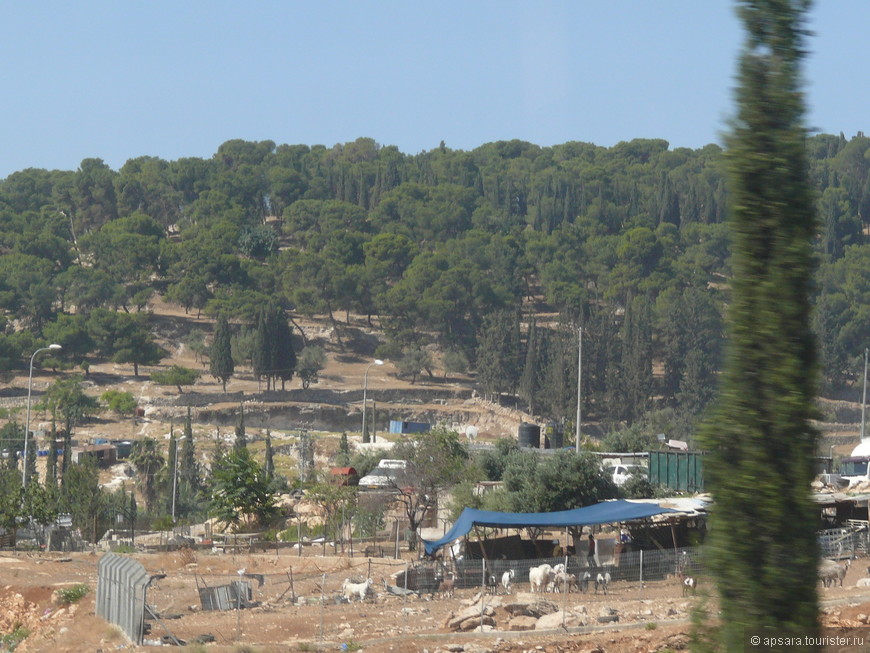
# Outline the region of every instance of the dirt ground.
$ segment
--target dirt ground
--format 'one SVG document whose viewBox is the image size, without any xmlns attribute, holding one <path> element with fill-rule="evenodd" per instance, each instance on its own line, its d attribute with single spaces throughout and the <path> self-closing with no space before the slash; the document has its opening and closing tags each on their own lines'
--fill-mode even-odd
<svg viewBox="0 0 870 653">
<path fill-rule="evenodd" d="M 294 550 L 238 555 L 184 551 L 135 555 L 150 574 L 166 573 L 148 589 L 147 601 L 162 618 L 153 622 L 145 640 L 156 641 L 169 634 L 188 643 L 182 650 L 214 652 L 344 650 L 401 653 L 416 651 L 520 652 L 595 651 L 626 653 L 685 649 L 688 641 L 691 611 L 711 589 L 701 585 L 696 596 L 683 596 L 676 580 L 668 579 L 640 586 L 627 582 L 613 582 L 608 595 L 592 593 L 547 594 L 543 597 L 565 611 L 567 623 L 589 624 L 541 631 L 508 631 L 507 603 L 541 596 L 528 594 L 528 584 L 519 582 L 511 595 L 483 596 L 494 608 L 495 631 L 484 633 L 457 633 L 446 627 L 447 618 L 474 603 L 478 589 L 459 589 L 453 597 L 398 598 L 387 593 L 380 580 L 403 568 L 405 561 L 324 555 L 307 549 L 301 557 Z M 32 633 L 15 650 L 22 652 L 82 653 L 133 648 L 118 629 L 94 614 L 98 554 L 4 553 L 0 557 L 0 633 L 11 632 L 18 623 Z M 856 560 L 841 587 L 820 588 L 825 626 L 864 626 L 870 613 L 870 589 L 854 586 L 859 577 L 866 575 L 867 560 Z M 224 585 L 238 578 L 241 569 L 252 586 L 252 598 L 259 606 L 242 610 L 202 611 L 196 587 Z M 375 580 L 375 597 L 347 604 L 334 601 L 344 578 L 368 574 Z M 51 600 L 56 589 L 82 583 L 92 590 L 76 605 L 60 607 Z M 617 623 L 599 624 L 597 616 L 615 613 L 619 618 Z M 215 638 L 207 645 L 193 643 L 202 634 Z M 165 646 L 142 646 L 137 651 L 166 650 Z"/>
<path fill-rule="evenodd" d="M 701 584 L 696 597 L 684 597 L 674 579 L 644 585 L 615 582 L 609 594 L 579 593 L 546 596 L 566 613 L 566 623 L 589 624 L 545 631 L 508 631 L 508 613 L 503 606 L 528 591 L 528 584 L 518 583 L 518 595 L 486 598 L 494 606 L 495 632 L 479 634 L 457 633 L 446 627 L 448 616 L 468 607 L 478 593 L 476 589 L 459 589 L 453 598 L 398 598 L 386 593 L 380 580 L 405 567 L 405 561 L 339 557 L 308 549 L 301 556 L 289 549 L 274 553 L 235 556 L 200 550 L 194 553 L 134 554 L 150 574 L 168 574 L 149 588 L 148 601 L 162 617 L 146 638 L 153 641 L 169 634 L 191 643 L 200 635 L 211 635 L 214 644 L 187 644 L 185 651 L 255 651 L 358 650 L 400 653 L 415 651 L 519 652 L 524 651 L 603 651 L 613 653 L 686 649 L 693 606 L 712 589 Z M 0 637 L 20 626 L 31 633 L 15 650 L 72 653 L 132 648 L 119 630 L 94 614 L 98 554 L 47 554 L 0 551 Z M 150 411 L 154 400 L 178 395 L 176 388 L 156 386 L 148 380 L 150 372 L 175 364 L 202 370 L 203 375 L 191 391 L 214 394 L 218 403 L 223 389 L 184 342 L 191 329 L 211 330 L 212 323 L 156 301 L 152 308 L 161 324 L 161 342 L 172 354 L 158 367 L 141 369 L 139 379 L 133 376 L 131 366 L 106 363 L 91 365 L 88 392 L 97 397 L 110 388 L 132 392 L 146 410 L 145 419 L 134 420 L 105 413 L 77 428 L 74 436 L 82 441 L 97 437 L 137 439 L 146 436 L 166 438 L 172 417 L 177 430 L 184 413 L 180 407 L 175 415 Z M 326 349 L 329 361 L 317 387 L 338 390 L 360 389 L 366 369 L 374 357 L 375 333 L 359 317 L 353 320 L 355 347 L 344 350 L 327 320 L 302 322 L 307 338 Z M 867 574 L 867 561 L 857 561 L 848 574 L 843 588 L 820 588 L 826 626 L 865 624 L 870 610 L 870 588 L 855 587 L 857 579 Z M 414 409 L 441 410 L 446 414 L 461 412 L 480 428 L 480 440 L 515 434 L 517 426 L 527 415 L 476 399 L 454 403 L 415 404 Z M 251 576 L 252 594 L 259 607 L 221 612 L 202 612 L 197 588 L 227 584 L 238 579 L 241 568 Z M 369 368 L 367 389 L 468 387 L 469 379 L 459 376 L 447 378 L 436 368 L 436 379 L 423 375 L 413 384 L 399 377 L 390 363 Z M 344 579 L 353 576 L 374 578 L 376 597 L 363 603 L 338 604 L 334 601 Z M 79 604 L 61 607 L 51 601 L 56 589 L 85 582 L 92 590 Z M 5 407 L 18 400 L 21 421 L 28 377 L 20 374 L 6 383 Z M 259 389 L 249 370 L 239 369 L 226 390 L 254 395 Z M 45 388 L 68 373 L 36 369 L 33 386 L 35 403 Z M 31 428 L 47 428 L 47 415 L 34 410 Z M 197 438 L 214 430 L 210 424 L 194 421 Z M 617 623 L 598 623 L 598 618 L 615 610 Z M 112 474 L 107 469 L 104 481 L 111 482 Z M 295 378 L 287 389 L 301 386 Z M 139 650 L 162 650 L 151 646 Z"/>
</svg>

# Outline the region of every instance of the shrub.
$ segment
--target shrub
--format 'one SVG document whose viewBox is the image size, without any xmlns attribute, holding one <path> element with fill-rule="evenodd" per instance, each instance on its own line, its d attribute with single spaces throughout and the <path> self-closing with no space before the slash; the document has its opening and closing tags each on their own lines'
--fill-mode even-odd
<svg viewBox="0 0 870 653">
<path fill-rule="evenodd" d="M 87 584 L 77 584 L 71 587 L 59 589 L 56 593 L 58 600 L 61 605 L 66 605 L 76 603 L 89 593 L 90 589 Z"/>
</svg>

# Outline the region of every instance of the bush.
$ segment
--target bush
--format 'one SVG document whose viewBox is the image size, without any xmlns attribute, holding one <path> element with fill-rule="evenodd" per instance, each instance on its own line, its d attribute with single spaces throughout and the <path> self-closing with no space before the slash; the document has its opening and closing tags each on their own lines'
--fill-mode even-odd
<svg viewBox="0 0 870 653">
<path fill-rule="evenodd" d="M 19 626 L 11 632 L 7 634 L 0 634 L 0 651 L 14 651 L 18 645 L 30 635 L 30 631 L 23 627 Z"/>
<path fill-rule="evenodd" d="M 323 534 L 323 525 L 320 524 L 310 527 L 306 524 L 302 524 L 301 529 L 297 529 L 297 527 L 293 526 L 278 533 L 278 539 L 283 542 L 296 542 L 298 534 L 301 532 L 301 538 L 312 538 L 320 536 Z"/>
<path fill-rule="evenodd" d="M 84 584 L 76 584 L 74 586 L 57 590 L 56 594 L 58 601 L 61 605 L 67 605 L 76 603 L 89 593 L 90 589 L 88 585 Z"/>
</svg>

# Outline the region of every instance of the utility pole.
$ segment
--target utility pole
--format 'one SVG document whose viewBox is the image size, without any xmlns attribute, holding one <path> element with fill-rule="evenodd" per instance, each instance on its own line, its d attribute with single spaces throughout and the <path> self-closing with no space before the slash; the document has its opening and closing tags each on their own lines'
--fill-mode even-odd
<svg viewBox="0 0 870 653">
<path fill-rule="evenodd" d="M 580 449 L 581 435 L 581 392 L 582 370 L 582 338 L 583 330 L 581 326 L 578 329 L 578 369 L 577 392 L 577 406 L 576 413 L 575 436 L 575 452 L 579 453 Z"/>
<path fill-rule="evenodd" d="M 868 358 L 868 349 L 865 347 L 864 356 L 864 367 L 863 390 L 862 400 L 860 436 L 862 443 L 864 439 L 866 431 L 865 428 L 866 421 L 865 420 L 865 414 L 867 390 L 867 380 Z"/>
</svg>

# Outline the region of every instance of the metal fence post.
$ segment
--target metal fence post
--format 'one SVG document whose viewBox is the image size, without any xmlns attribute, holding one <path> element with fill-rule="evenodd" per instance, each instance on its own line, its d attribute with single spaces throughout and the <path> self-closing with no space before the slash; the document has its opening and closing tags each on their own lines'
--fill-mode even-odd
<svg viewBox="0 0 870 653">
<path fill-rule="evenodd" d="M 639 553 L 640 553 L 639 558 L 639 576 L 640 590 L 641 596 L 643 591 L 643 560 L 644 556 L 643 555 L 644 552 L 642 548 Z"/>
</svg>

